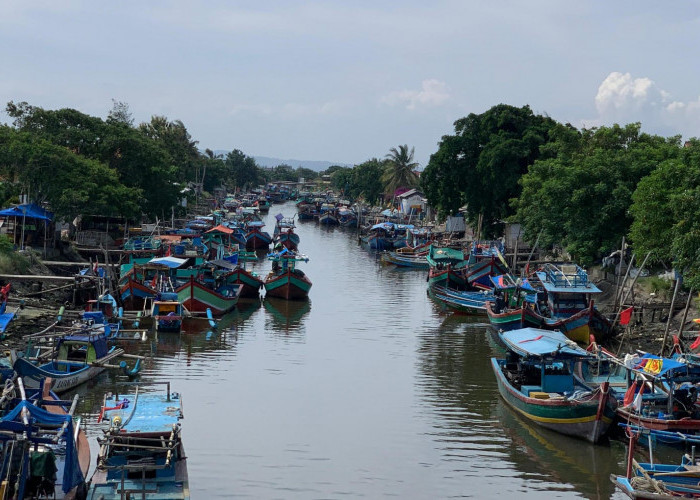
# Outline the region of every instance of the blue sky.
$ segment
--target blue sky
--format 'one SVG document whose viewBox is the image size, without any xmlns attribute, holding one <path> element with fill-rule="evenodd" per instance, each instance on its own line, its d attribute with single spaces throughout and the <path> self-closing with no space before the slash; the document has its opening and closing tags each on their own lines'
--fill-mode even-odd
<svg viewBox="0 0 700 500">
<path fill-rule="evenodd" d="M 21 101 L 49 109 L 70 107 L 104 119 L 112 106 L 112 99 L 128 103 L 137 123 L 159 114 L 182 121 L 202 148 L 243 150 L 248 155 L 355 163 L 385 155 L 389 149 L 403 143 L 415 147 L 416 159 L 424 167 L 443 135 L 452 133 L 454 121 L 472 112 L 479 114 L 495 104 L 530 105 L 534 111 L 580 127 L 641 121 L 645 131 L 667 135 L 700 136 L 700 69 L 694 58 L 700 43 L 700 2 L 600 1 L 534 0 L 527 1 L 316 1 L 151 1 L 3 0 L 0 4 L 0 102 Z M 2 123 L 10 119 L 0 112 Z"/>
</svg>

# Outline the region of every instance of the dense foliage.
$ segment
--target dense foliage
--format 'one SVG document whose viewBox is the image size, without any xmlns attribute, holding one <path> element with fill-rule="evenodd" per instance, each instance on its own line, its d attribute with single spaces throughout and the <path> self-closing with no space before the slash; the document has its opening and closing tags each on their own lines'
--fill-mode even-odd
<svg viewBox="0 0 700 500">
<path fill-rule="evenodd" d="M 629 210 L 634 192 L 640 180 L 649 175 L 660 163 L 679 154 L 678 138 L 667 139 L 640 133 L 640 124 L 632 124 L 622 127 L 617 125 L 579 132 L 569 127 L 559 126 L 552 136 L 556 139 L 547 146 L 547 158 L 536 161 L 521 179 L 522 195 L 512 203 L 517 209 L 516 219 L 523 224 L 526 233 L 533 241 L 539 234 L 542 245 L 560 244 L 579 262 L 588 263 L 618 247 L 622 237 L 628 234 L 633 220 Z"/>
<path fill-rule="evenodd" d="M 150 121 L 135 126 L 127 104 L 114 101 L 106 120 L 71 109 L 47 110 L 24 103 L 8 103 L 6 109 L 14 124 L 0 126 L 0 174 L 4 182 L 0 186 L 0 203 L 16 202 L 18 194 L 28 194 L 31 201 L 39 203 L 46 202 L 59 218 L 71 219 L 78 214 L 122 215 L 134 219 L 143 215 L 149 218 L 167 215 L 183 196 L 193 195 L 201 190 L 211 191 L 218 186 L 247 189 L 268 181 L 314 179 L 319 175 L 312 170 L 281 165 L 272 169 L 263 169 L 237 148 L 224 157 L 208 149 L 201 153 L 182 121 L 154 115 Z"/>
<path fill-rule="evenodd" d="M 346 167 L 339 167 L 333 170 L 331 174 L 331 182 L 333 187 L 344 196 L 352 200 L 362 200 L 371 204 L 377 204 L 379 203 L 386 188 L 380 181 L 387 168 L 387 162 L 374 158 L 350 168 Z"/>
<path fill-rule="evenodd" d="M 430 202 L 441 214 L 452 215 L 465 205 L 468 219 L 475 227 L 479 218 L 483 217 L 485 235 L 496 236 L 498 222 L 513 214 L 508 200 L 519 197 L 520 189 L 519 180 L 527 171 L 529 166 L 542 155 L 543 147 L 550 139 L 550 130 L 556 126 L 556 122 L 548 117 L 537 115 L 527 106 L 521 108 L 500 104 L 479 115 L 473 113 L 455 122 L 455 134 L 442 137 L 437 153 L 433 154 L 421 177 L 421 184 Z"/>
</svg>

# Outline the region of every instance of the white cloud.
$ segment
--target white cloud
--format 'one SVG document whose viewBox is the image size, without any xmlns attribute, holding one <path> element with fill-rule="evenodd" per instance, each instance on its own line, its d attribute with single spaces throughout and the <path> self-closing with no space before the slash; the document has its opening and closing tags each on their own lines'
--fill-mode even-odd
<svg viewBox="0 0 700 500">
<path fill-rule="evenodd" d="M 630 73 L 611 72 L 605 79 L 598 88 L 598 92 L 595 98 L 596 107 L 599 113 L 603 115 L 620 111 L 639 110 L 648 105 L 654 106 L 658 102 L 662 101 L 667 98 L 668 94 L 658 89 L 653 81 L 647 77 L 639 78 L 633 78 Z"/>
<path fill-rule="evenodd" d="M 612 72 L 602 82 L 595 97 L 595 103 L 598 113 L 598 118 L 584 121 L 587 127 L 616 123 L 622 124 L 639 121 L 647 131 L 664 135 L 679 134 L 686 136 L 700 136 L 700 98 L 693 101 L 674 100 L 670 92 L 661 88 L 649 77 L 633 77 L 630 73 Z"/>
<path fill-rule="evenodd" d="M 412 110 L 422 107 L 435 107 L 441 105 L 450 99 L 449 87 L 443 82 L 436 79 L 428 79 L 422 81 L 421 90 L 407 90 L 393 91 L 381 98 L 381 102 L 390 105 L 405 105 L 407 109 Z"/>
</svg>

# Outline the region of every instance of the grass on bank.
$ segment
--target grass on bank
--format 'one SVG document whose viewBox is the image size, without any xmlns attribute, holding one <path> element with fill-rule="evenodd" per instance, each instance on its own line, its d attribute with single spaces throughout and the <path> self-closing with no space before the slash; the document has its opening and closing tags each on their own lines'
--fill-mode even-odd
<svg viewBox="0 0 700 500">
<path fill-rule="evenodd" d="M 0 274 L 25 274 L 31 266 L 30 260 L 16 251 L 12 242 L 6 235 L 0 235 Z"/>
</svg>

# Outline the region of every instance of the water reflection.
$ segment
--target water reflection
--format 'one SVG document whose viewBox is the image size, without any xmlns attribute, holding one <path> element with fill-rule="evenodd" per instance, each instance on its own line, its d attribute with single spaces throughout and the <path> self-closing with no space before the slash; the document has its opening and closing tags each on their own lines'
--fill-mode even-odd
<svg viewBox="0 0 700 500">
<path fill-rule="evenodd" d="M 624 454 L 624 445 L 616 441 L 595 445 L 559 434 L 537 426 L 521 418 L 500 399 L 494 408 L 494 415 L 503 431 L 510 441 L 507 447 L 510 460 L 522 478 L 531 481 L 531 486 L 545 491 L 574 489 L 589 498 L 608 499 L 612 494 L 615 488 L 609 479 L 609 471 L 615 470 L 623 471 L 624 465 L 619 461 Z"/>
<path fill-rule="evenodd" d="M 311 302 L 309 299 L 296 301 L 286 300 L 278 298 L 266 297 L 263 302 L 265 310 L 269 313 L 269 331 L 282 331 L 289 335 L 295 336 L 303 333 L 303 319 L 311 311 Z"/>
</svg>

